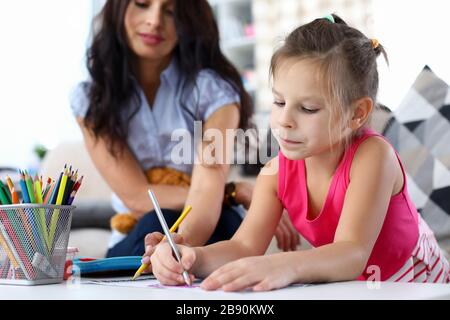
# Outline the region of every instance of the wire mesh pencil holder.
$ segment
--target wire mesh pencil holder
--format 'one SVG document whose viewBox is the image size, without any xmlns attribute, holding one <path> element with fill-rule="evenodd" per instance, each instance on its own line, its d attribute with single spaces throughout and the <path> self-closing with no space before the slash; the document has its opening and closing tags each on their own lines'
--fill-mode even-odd
<svg viewBox="0 0 450 320">
<path fill-rule="evenodd" d="M 0 205 L 0 284 L 33 285 L 59 283 L 63 281 L 65 263 L 73 212 L 76 206 L 71 206 L 28 204 L 21 204 L 17 205 Z"/>
</svg>

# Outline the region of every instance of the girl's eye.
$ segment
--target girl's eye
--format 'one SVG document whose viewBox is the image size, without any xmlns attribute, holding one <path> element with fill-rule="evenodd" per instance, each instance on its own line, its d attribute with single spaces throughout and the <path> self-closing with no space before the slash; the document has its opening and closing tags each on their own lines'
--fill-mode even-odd
<svg viewBox="0 0 450 320">
<path fill-rule="evenodd" d="M 282 107 L 286 104 L 284 102 L 274 101 L 273 104 L 278 107 Z"/>
<path fill-rule="evenodd" d="M 302 111 L 309 114 L 313 114 L 317 112 L 318 112 L 319 109 L 312 109 L 304 107 L 301 107 Z"/>
</svg>

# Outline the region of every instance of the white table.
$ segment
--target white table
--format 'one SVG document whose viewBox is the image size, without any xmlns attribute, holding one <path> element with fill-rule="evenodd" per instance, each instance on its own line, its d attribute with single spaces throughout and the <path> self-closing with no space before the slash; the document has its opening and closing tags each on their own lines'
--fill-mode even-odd
<svg viewBox="0 0 450 320">
<path fill-rule="evenodd" d="M 379 283 L 379 288 L 369 288 L 366 282 L 353 281 L 349 282 L 315 285 L 304 287 L 291 287 L 275 291 L 260 293 L 245 292 L 241 293 L 207 292 L 206 291 L 185 289 L 176 291 L 163 289 L 149 288 L 113 287 L 99 285 L 62 283 L 63 284 L 36 286 L 20 286 L 0 285 L 0 299 L 17 299 L 26 300 L 39 299 L 88 300 L 96 299 L 103 300 L 109 299 L 116 300 L 141 300 L 145 299 L 154 300 L 213 300 L 217 299 L 226 300 L 285 300 L 318 299 L 322 300 L 337 299 L 375 299 L 450 299 L 450 285 L 438 284 Z"/>
</svg>

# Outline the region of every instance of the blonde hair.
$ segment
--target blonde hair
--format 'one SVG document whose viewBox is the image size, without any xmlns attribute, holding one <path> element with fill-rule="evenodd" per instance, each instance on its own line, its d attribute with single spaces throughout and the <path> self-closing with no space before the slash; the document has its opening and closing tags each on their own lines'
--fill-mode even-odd
<svg viewBox="0 0 450 320">
<path fill-rule="evenodd" d="M 334 23 L 325 18 L 318 19 L 299 27 L 289 34 L 284 43 L 272 56 L 270 70 L 270 75 L 272 79 L 281 62 L 291 58 L 310 60 L 318 66 L 320 83 L 324 84 L 323 88 L 327 105 L 331 107 L 331 115 L 329 129 L 338 120 L 344 125 L 348 115 L 351 114 L 351 104 L 362 97 L 370 97 L 377 108 L 377 100 L 378 84 L 379 80 L 376 59 L 382 53 L 388 62 L 387 55 L 382 45 L 378 43 L 374 46 L 373 41 L 356 29 L 349 26 L 338 16 L 333 13 Z M 348 145 L 352 137 L 349 137 L 345 143 Z"/>
</svg>

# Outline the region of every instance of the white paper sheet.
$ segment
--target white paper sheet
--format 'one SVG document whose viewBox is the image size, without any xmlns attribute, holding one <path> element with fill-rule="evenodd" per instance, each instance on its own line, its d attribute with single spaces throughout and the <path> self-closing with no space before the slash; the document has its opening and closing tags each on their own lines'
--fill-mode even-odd
<svg viewBox="0 0 450 320">
<path fill-rule="evenodd" d="M 200 287 L 201 280 L 197 280 L 190 286 L 165 286 L 161 284 L 154 276 L 142 276 L 136 280 L 132 280 L 128 277 L 108 278 L 82 279 L 82 284 L 89 284 L 109 286 L 123 287 L 144 288 L 162 289 L 173 290 L 203 290 Z"/>
<path fill-rule="evenodd" d="M 153 276 L 142 276 L 134 281 L 127 277 L 105 278 L 85 279 L 87 278 L 82 279 L 82 284 L 88 284 L 108 286 L 122 287 L 143 288 L 161 289 L 168 290 L 174 290 L 178 291 L 181 290 L 200 291 L 205 292 L 200 287 L 201 280 L 197 279 L 191 286 L 183 285 L 185 286 L 167 286 L 163 285 Z M 298 287 L 302 287 L 311 286 L 308 284 L 296 284 L 292 286 Z"/>
</svg>

